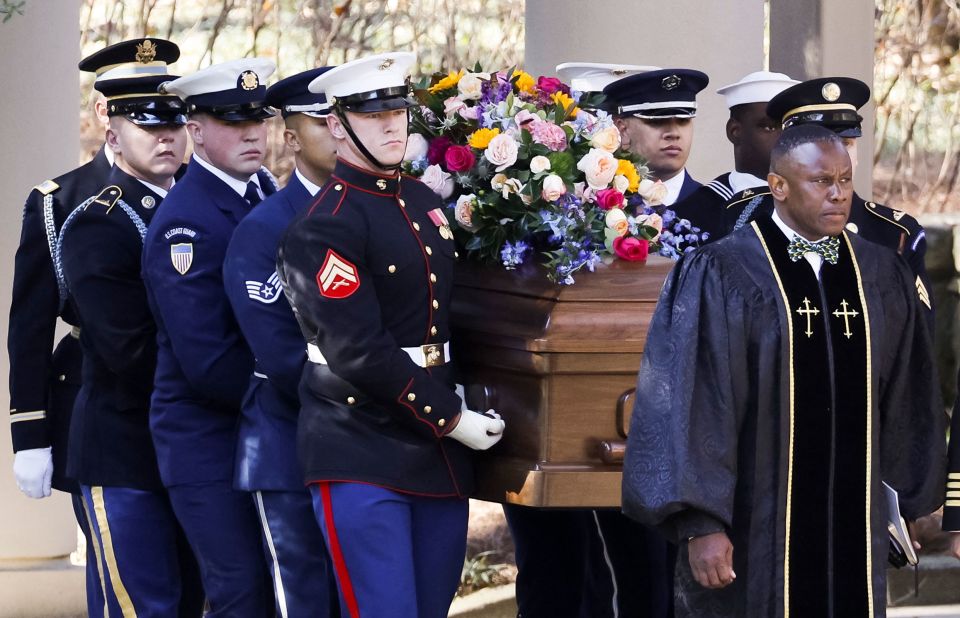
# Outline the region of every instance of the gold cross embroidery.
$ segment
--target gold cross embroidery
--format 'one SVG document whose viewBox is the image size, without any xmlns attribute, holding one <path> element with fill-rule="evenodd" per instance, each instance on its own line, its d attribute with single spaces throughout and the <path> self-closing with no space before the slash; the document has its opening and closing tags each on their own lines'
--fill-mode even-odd
<svg viewBox="0 0 960 618">
<path fill-rule="evenodd" d="M 850 328 L 849 318 L 859 316 L 859 313 L 854 309 L 848 311 L 849 304 L 846 300 L 842 300 L 841 305 L 842 311 L 838 309 L 833 312 L 833 315 L 844 320 L 845 329 L 843 334 L 849 339 L 853 334 Z"/>
<path fill-rule="evenodd" d="M 798 307 L 796 310 L 797 313 L 806 318 L 806 329 L 805 333 L 808 338 L 812 336 L 813 333 L 812 328 L 812 316 L 818 315 L 820 312 L 818 308 L 814 307 L 811 308 L 811 304 L 808 298 L 805 297 L 803 301 L 803 307 Z"/>
</svg>

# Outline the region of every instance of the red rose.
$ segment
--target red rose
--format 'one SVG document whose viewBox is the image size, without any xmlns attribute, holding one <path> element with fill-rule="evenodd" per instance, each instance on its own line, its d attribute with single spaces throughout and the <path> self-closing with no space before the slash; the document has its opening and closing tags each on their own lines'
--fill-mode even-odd
<svg viewBox="0 0 960 618">
<path fill-rule="evenodd" d="M 615 207 L 620 207 L 623 205 L 624 195 L 615 189 L 609 188 L 598 191 L 595 196 L 596 203 L 604 210 L 609 210 Z"/>
<path fill-rule="evenodd" d="M 428 163 L 431 165 L 439 164 L 444 161 L 444 156 L 447 150 L 452 144 L 451 140 L 445 136 L 440 136 L 430 141 L 428 146 L 427 155 Z"/>
<path fill-rule="evenodd" d="M 634 237 L 619 237 L 613 240 L 614 251 L 619 258 L 629 261 L 645 261 L 649 252 L 649 244 L 647 240 Z"/>
<path fill-rule="evenodd" d="M 539 76 L 537 84 L 537 88 L 541 91 L 547 94 L 552 94 L 559 91 L 568 91 L 565 85 L 559 78 Z"/>
<path fill-rule="evenodd" d="M 447 149 L 444 155 L 444 159 L 448 172 L 462 172 L 470 170 L 476 162 L 476 158 L 470 147 L 457 145 L 450 145 Z"/>
</svg>

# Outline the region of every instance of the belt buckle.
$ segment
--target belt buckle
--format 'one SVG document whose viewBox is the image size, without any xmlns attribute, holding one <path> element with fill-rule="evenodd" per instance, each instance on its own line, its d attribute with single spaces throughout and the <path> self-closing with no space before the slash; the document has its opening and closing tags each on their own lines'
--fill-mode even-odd
<svg viewBox="0 0 960 618">
<path fill-rule="evenodd" d="M 424 360 L 424 367 L 427 368 L 442 365 L 446 363 L 446 360 L 444 352 L 444 346 L 440 344 L 428 344 L 419 346 L 420 347 Z"/>
</svg>

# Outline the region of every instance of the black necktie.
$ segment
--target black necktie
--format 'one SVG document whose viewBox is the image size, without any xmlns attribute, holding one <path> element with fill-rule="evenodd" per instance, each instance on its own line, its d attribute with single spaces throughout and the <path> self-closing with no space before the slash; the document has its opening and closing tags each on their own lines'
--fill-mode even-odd
<svg viewBox="0 0 960 618">
<path fill-rule="evenodd" d="M 247 183 L 246 190 L 244 194 L 244 198 L 253 208 L 262 201 L 258 189 L 258 184 L 251 180 Z"/>
</svg>

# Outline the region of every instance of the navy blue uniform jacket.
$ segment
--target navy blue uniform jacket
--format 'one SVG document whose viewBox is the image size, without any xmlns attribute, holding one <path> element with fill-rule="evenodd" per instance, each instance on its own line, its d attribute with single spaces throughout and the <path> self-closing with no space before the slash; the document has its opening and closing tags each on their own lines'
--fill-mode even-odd
<svg viewBox="0 0 960 618">
<path fill-rule="evenodd" d="M 300 386 L 301 409 L 298 426 L 298 453 L 307 481 L 348 481 L 369 483 L 404 492 L 436 496 L 465 496 L 473 489 L 472 452 L 460 443 L 444 437 L 460 410 L 451 362 L 424 369 L 401 349 L 449 341 L 449 314 L 455 253 L 452 235 L 440 236 L 442 203 L 423 183 L 405 176 L 380 176 L 340 162 L 306 215 L 291 226 L 280 246 L 278 271 L 305 338 L 317 346 L 330 364 L 306 363 Z"/>
<path fill-rule="evenodd" d="M 174 186 L 155 215 L 145 241 L 142 269 L 151 310 L 157 323 L 158 360 L 150 414 L 150 424 L 160 466 L 161 477 L 165 486 L 228 480 L 233 478 L 236 421 L 253 367 L 253 357 L 238 327 L 223 288 L 222 265 L 227 245 L 237 224 L 251 210 L 247 201 L 197 162 L 191 163 L 182 179 Z M 264 169 L 259 179 L 265 194 L 275 190 Z"/>
<path fill-rule="evenodd" d="M 259 204 L 237 227 L 228 247 L 224 264 L 224 286 L 240 328 L 256 359 L 255 369 L 241 411 L 237 445 L 235 487 L 248 491 L 302 491 L 304 486 L 296 455 L 296 430 L 299 405 L 297 390 L 306 357 L 306 344 L 291 308 L 285 297 L 276 272 L 277 247 L 288 225 L 311 204 L 313 198 L 294 173 L 286 187 Z"/>
</svg>

